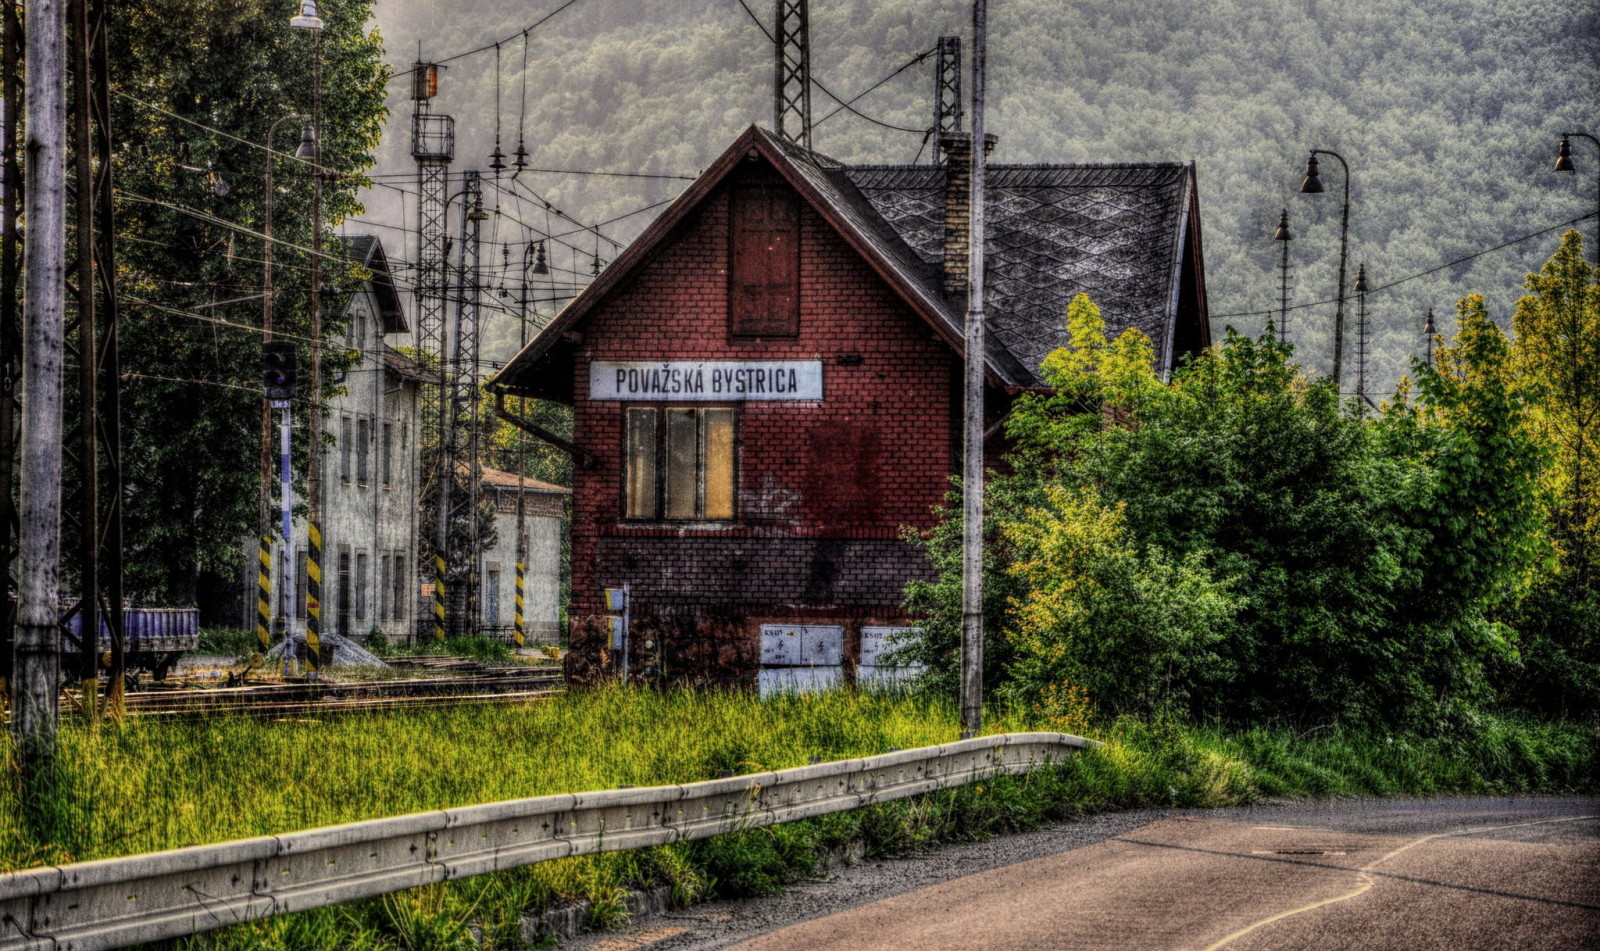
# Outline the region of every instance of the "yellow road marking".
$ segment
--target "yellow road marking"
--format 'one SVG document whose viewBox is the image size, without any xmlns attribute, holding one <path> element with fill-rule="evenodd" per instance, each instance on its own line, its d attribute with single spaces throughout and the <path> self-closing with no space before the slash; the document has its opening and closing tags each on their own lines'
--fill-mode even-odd
<svg viewBox="0 0 1600 951">
<path fill-rule="evenodd" d="M 1372 861 L 1355 872 L 1362 883 L 1351 892 L 1335 897 L 1317 901 L 1264 918 L 1234 932 L 1207 946 L 1203 951 L 1215 951 L 1258 929 L 1284 919 L 1357 897 L 1371 889 L 1376 881 L 1367 873 L 1383 862 L 1417 846 L 1436 839 L 1485 833 L 1545 824 L 1600 819 L 1600 814 L 1527 822 L 1433 834 L 1418 838 L 1398 847 Z"/>
</svg>

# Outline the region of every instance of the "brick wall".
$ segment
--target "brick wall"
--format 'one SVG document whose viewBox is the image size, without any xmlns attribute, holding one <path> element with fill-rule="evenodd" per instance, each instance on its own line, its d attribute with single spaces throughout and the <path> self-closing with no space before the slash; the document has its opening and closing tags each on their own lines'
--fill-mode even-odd
<svg viewBox="0 0 1600 951">
<path fill-rule="evenodd" d="M 631 583 L 641 612 L 704 631 L 714 618 L 789 612 L 896 617 L 904 581 L 929 572 L 916 548 L 900 540 L 901 526 L 929 528 L 955 467 L 952 426 L 958 422 L 955 354 L 808 205 L 801 212 L 801 319 L 796 339 L 734 340 L 728 331 L 729 202 L 726 182 L 668 237 L 653 258 L 582 326 L 574 384 L 576 441 L 595 456 L 595 465 L 574 474 L 572 628 L 575 653 L 592 638 L 582 617 L 602 614 L 600 588 Z M 825 398 L 819 402 L 753 402 L 741 404 L 738 422 L 737 519 L 732 523 L 641 525 L 622 521 L 624 402 L 588 400 L 589 366 L 594 360 L 821 359 Z M 698 662 L 717 663 L 725 648 L 701 647 Z M 709 639 L 750 640 L 746 624 Z"/>
</svg>

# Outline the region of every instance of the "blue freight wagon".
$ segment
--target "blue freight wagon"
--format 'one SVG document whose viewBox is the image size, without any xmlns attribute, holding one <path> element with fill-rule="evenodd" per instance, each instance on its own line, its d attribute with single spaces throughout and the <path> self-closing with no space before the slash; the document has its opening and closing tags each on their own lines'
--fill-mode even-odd
<svg viewBox="0 0 1600 951">
<path fill-rule="evenodd" d="M 124 649 L 125 663 L 128 670 L 149 670 L 156 680 L 163 680 L 184 651 L 196 651 L 199 646 L 199 612 L 193 608 L 124 608 L 123 613 Z M 62 638 L 62 654 L 76 656 L 82 653 L 79 644 L 83 626 L 82 616 L 75 613 L 64 621 L 66 630 Z M 110 650 L 110 633 L 106 618 L 101 616 L 99 626 L 99 645 L 102 653 Z"/>
</svg>

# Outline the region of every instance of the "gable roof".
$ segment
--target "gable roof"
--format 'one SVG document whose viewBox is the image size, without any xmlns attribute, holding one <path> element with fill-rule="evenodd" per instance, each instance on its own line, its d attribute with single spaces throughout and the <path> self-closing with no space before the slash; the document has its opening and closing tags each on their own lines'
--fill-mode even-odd
<svg viewBox="0 0 1600 951">
<path fill-rule="evenodd" d="M 986 170 L 985 308 L 989 316 L 989 332 L 1039 383 L 1036 370 L 1049 353 L 1067 342 L 1064 320 L 1068 302 L 1078 293 L 1087 293 L 1101 311 L 1112 333 L 1135 326 L 1150 338 L 1163 365 L 1169 365 L 1178 301 L 1177 286 L 1194 182 L 1193 163 L 1142 163 L 1110 165 L 989 165 Z M 944 168 L 923 166 L 861 166 L 846 172 L 877 212 L 924 263 L 937 267 L 942 260 Z"/>
<path fill-rule="evenodd" d="M 1066 342 L 1066 305 L 1077 292 L 1089 293 L 1104 314 L 1111 332 L 1135 325 L 1151 337 L 1162 366 L 1170 366 L 1185 245 L 1197 210 L 1192 162 L 1124 165 L 987 166 L 985 305 L 988 322 L 986 365 L 991 381 L 1010 387 L 1042 387 L 1038 368 L 1044 356 Z M 603 272 L 489 382 L 494 386 L 532 393 L 553 377 L 531 372 L 543 356 L 560 347 L 565 333 L 619 289 L 691 211 L 748 156 L 762 156 L 959 354 L 964 352 L 963 327 L 966 300 L 949 298 L 942 285 L 944 166 L 847 166 L 752 125 Z"/>
<path fill-rule="evenodd" d="M 402 333 L 408 330 L 399 293 L 395 286 L 391 270 L 381 242 L 376 235 L 366 234 L 338 235 L 348 260 L 371 272 L 370 283 L 376 299 L 383 334 Z M 349 299 L 347 296 L 335 314 L 341 314 Z"/>
</svg>

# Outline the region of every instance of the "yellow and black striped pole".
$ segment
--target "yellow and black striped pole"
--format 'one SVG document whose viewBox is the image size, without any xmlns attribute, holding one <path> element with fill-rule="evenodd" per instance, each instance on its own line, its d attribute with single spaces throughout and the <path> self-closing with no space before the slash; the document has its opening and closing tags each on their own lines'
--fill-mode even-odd
<svg viewBox="0 0 1600 951">
<path fill-rule="evenodd" d="M 515 567 L 515 599 L 514 622 L 514 637 L 516 645 L 520 647 L 525 645 L 524 595 L 525 589 L 525 563 L 518 561 Z"/>
<path fill-rule="evenodd" d="M 308 546 L 306 563 L 307 585 L 307 614 L 306 635 L 308 672 L 318 671 L 320 663 L 321 572 L 320 566 L 323 548 L 323 541 L 320 526 L 316 521 L 308 521 Z"/>
<path fill-rule="evenodd" d="M 434 617 L 434 638 L 439 641 L 444 641 L 446 634 L 445 626 L 446 616 L 446 561 L 441 555 L 435 556 Z"/>
<path fill-rule="evenodd" d="M 271 588 L 273 537 L 269 535 L 263 535 L 260 539 L 258 559 L 258 585 L 257 630 L 258 639 L 264 652 L 271 648 Z"/>
</svg>

